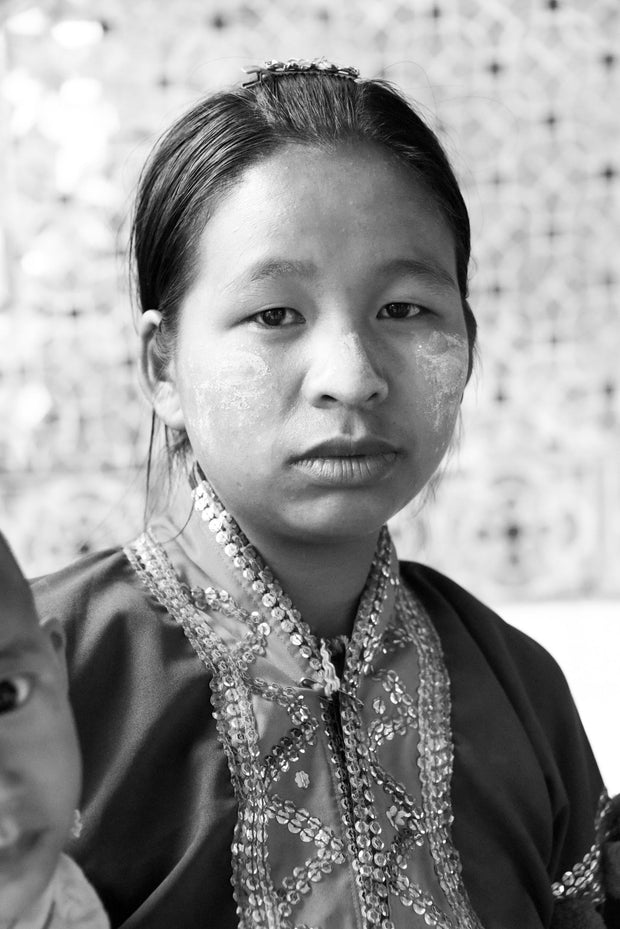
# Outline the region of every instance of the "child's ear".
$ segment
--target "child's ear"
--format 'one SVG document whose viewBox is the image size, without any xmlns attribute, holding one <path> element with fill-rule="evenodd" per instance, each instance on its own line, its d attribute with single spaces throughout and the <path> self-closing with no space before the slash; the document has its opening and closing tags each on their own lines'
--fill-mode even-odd
<svg viewBox="0 0 620 929">
<path fill-rule="evenodd" d="M 141 344 L 140 363 L 140 381 L 144 394 L 159 418 L 168 426 L 176 430 L 183 430 L 185 425 L 177 388 L 173 365 L 162 349 L 162 316 L 159 311 L 150 309 L 142 314 L 139 324 L 139 335 Z"/>
<path fill-rule="evenodd" d="M 57 618 L 52 617 L 43 621 L 41 625 L 42 630 L 47 636 L 52 646 L 56 660 L 62 676 L 65 687 L 68 690 L 68 675 L 65 652 L 66 639 L 63 627 Z"/>
</svg>

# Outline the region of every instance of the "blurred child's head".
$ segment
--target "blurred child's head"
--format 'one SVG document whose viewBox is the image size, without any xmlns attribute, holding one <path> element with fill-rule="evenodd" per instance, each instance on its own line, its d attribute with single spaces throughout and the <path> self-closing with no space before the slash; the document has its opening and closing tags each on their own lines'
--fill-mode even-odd
<svg viewBox="0 0 620 929">
<path fill-rule="evenodd" d="M 76 733 L 68 698 L 62 631 L 53 623 L 40 627 L 30 590 L 4 538 L 0 533 L 0 926 L 11 923 L 33 903 L 46 887 L 55 870 L 60 852 L 68 837 L 79 798 L 81 769 Z"/>
</svg>

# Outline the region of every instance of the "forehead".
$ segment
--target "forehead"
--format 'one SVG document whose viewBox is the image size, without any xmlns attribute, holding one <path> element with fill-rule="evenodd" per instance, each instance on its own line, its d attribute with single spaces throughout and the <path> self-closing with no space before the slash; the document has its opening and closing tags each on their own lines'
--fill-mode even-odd
<svg viewBox="0 0 620 929">
<path fill-rule="evenodd" d="M 0 536 L 0 658 L 10 651 L 11 657 L 22 651 L 47 651 L 47 637 L 40 627 L 30 589 L 5 541 Z"/>
<path fill-rule="evenodd" d="M 269 244 L 307 251 L 322 237 L 331 236 L 344 252 L 347 241 L 351 243 L 351 250 L 371 243 L 377 254 L 392 252 L 397 244 L 404 252 L 441 254 L 451 266 L 454 262 L 454 245 L 452 233 L 432 194 L 413 172 L 390 153 L 374 144 L 352 142 L 327 148 L 290 143 L 244 171 L 234 186 L 219 200 L 206 225 L 201 243 L 204 259 L 220 242 L 235 243 L 237 252 L 231 260 L 243 259 L 245 251 L 269 240 Z"/>
</svg>

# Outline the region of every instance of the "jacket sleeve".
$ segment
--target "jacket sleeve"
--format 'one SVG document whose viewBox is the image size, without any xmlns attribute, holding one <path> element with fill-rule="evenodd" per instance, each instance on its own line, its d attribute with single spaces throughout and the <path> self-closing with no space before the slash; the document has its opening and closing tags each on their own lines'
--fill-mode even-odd
<svg viewBox="0 0 620 929">
<path fill-rule="evenodd" d="M 597 827 L 597 841 L 584 861 L 577 864 L 572 871 L 563 876 L 564 882 L 553 887 L 556 899 L 551 929 L 618 929 L 620 925 L 620 794 L 612 800 L 605 803 Z M 599 875 L 594 880 L 586 875 Z"/>
<path fill-rule="evenodd" d="M 618 795 L 610 802 L 606 832 L 604 840 L 602 859 L 603 880 L 606 897 L 605 896 L 604 914 L 607 926 L 611 929 L 617 929 L 620 925 L 620 795 Z"/>
</svg>

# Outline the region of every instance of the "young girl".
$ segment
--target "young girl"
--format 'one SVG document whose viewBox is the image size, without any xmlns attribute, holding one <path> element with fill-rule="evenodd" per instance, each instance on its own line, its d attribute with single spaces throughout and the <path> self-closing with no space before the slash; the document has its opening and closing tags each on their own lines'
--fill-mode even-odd
<svg viewBox="0 0 620 929">
<path fill-rule="evenodd" d="M 80 787 L 81 768 L 76 732 L 68 700 L 62 631 L 53 620 L 45 629 L 40 627 L 29 588 L 2 534 L 0 536 L 0 929 L 108 929 L 109 925 L 97 896 L 77 865 L 61 852 L 75 819 Z"/>
<path fill-rule="evenodd" d="M 74 853 L 101 894 L 114 926 L 155 929 L 442 927 L 446 929 L 535 929 L 568 924 L 602 926 L 601 848 L 608 800 L 563 677 L 549 655 L 448 579 L 421 565 L 399 564 L 384 523 L 427 486 L 449 446 L 472 365 L 477 328 L 467 298 L 470 223 L 455 177 L 434 134 L 393 87 L 323 62 L 270 62 L 243 87 L 205 99 L 177 122 L 158 143 L 142 178 L 135 212 L 133 248 L 141 315 L 142 377 L 156 417 L 166 426 L 172 478 L 170 493 L 145 533 L 128 547 L 95 555 L 35 586 L 41 612 L 66 622 L 72 692 L 85 763 L 85 832 Z"/>
</svg>

